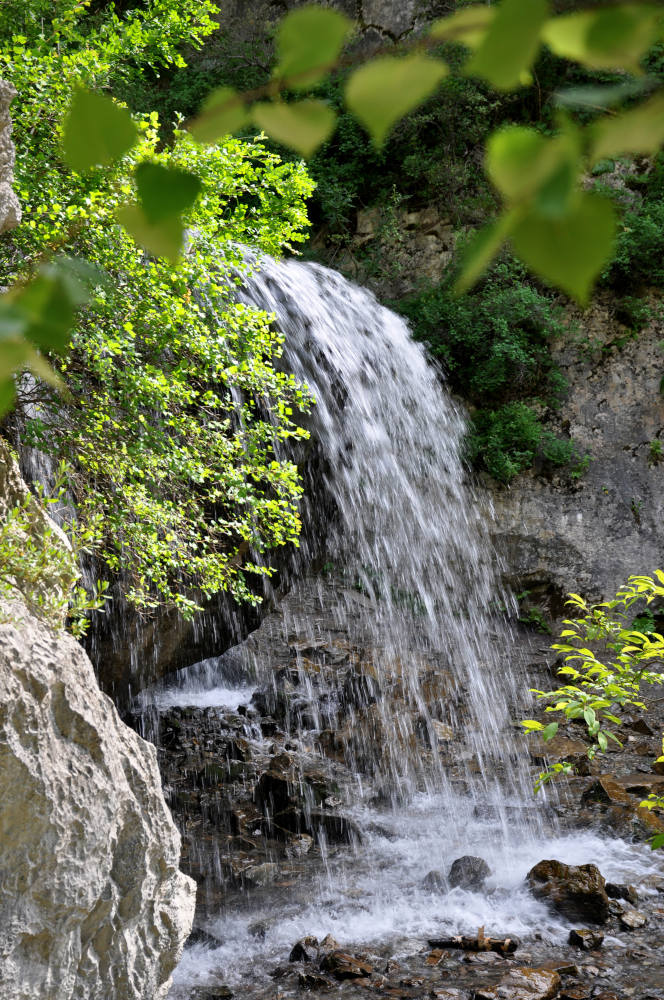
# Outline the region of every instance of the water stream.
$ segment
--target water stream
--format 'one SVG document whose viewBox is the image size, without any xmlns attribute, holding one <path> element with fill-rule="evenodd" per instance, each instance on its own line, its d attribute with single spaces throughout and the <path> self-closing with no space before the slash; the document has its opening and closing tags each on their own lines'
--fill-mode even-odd
<svg viewBox="0 0 664 1000">
<path fill-rule="evenodd" d="M 326 578 L 301 580 L 299 597 L 274 615 L 263 640 L 251 640 L 228 656 L 202 664 L 143 696 L 142 706 L 152 719 L 150 735 L 159 734 L 159 718 L 176 707 L 247 719 L 243 735 L 255 756 L 269 752 L 270 739 L 249 716 L 256 688 L 279 700 L 275 650 L 282 644 L 293 684 L 308 707 L 287 717 L 293 744 L 321 757 L 322 731 L 341 734 L 343 763 L 349 778 L 342 796 L 346 811 L 362 833 L 362 845 L 319 851 L 292 881 L 229 897 L 205 924 L 220 944 L 191 946 L 176 974 L 173 997 L 192 997 L 191 985 L 222 980 L 246 992 L 303 934 L 332 935 L 342 942 L 397 942 L 441 930 L 527 935 L 535 928 L 556 940 L 566 927 L 521 887 L 526 870 L 545 856 L 586 863 L 605 853 L 596 834 L 563 835 L 549 803 L 533 804 L 531 771 L 514 720 L 528 682 L 507 667 L 511 662 L 510 638 L 494 610 L 503 601 L 489 538 L 490 506 L 469 485 L 462 461 L 464 418 L 421 346 L 413 342 L 404 321 L 336 273 L 316 265 L 261 259 L 244 284 L 246 301 L 272 313 L 285 336 L 284 366 L 310 387 L 317 402 L 308 423 L 316 449 L 317 492 L 305 498 L 302 517 L 309 530 L 325 531 Z M 445 872 L 460 855 L 480 855 L 494 872 L 482 891 L 454 890 L 443 897 L 422 886 L 423 877 L 434 868 Z M 654 862 L 641 850 L 615 840 L 604 874 L 630 879 L 649 873 Z M 362 680 L 364 695 L 350 707 L 331 685 L 322 701 L 321 677 L 330 677 L 336 661 Z M 446 697 L 439 678 L 451 678 L 450 696 Z"/>
</svg>

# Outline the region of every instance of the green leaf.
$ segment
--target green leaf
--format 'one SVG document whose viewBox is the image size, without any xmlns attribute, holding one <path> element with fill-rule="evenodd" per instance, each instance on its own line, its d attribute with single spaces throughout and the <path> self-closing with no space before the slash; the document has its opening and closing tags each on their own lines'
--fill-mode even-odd
<svg viewBox="0 0 664 1000">
<path fill-rule="evenodd" d="M 127 205 L 116 209 L 116 216 L 119 221 L 136 241 L 147 250 L 156 256 L 165 258 L 175 265 L 178 261 L 182 250 L 184 235 L 184 226 L 179 216 L 170 216 L 158 222 L 152 222 L 139 205 Z"/>
<path fill-rule="evenodd" d="M 375 59 L 355 71 L 351 76 L 346 86 L 345 97 L 348 108 L 368 130 L 376 146 L 381 146 L 393 125 L 430 95 L 449 72 L 447 65 L 443 61 L 424 55 L 414 54 L 402 58 L 387 56 Z"/>
<path fill-rule="evenodd" d="M 185 170 L 165 167 L 158 163 L 144 162 L 136 167 L 135 178 L 142 208 L 148 221 L 157 224 L 174 216 L 179 216 L 193 205 L 201 189 L 201 183 L 196 176 Z"/>
<path fill-rule="evenodd" d="M 332 9 L 306 5 L 289 13 L 281 22 L 278 30 L 276 42 L 278 61 L 274 75 L 285 81 L 289 89 L 306 89 L 323 78 L 337 60 L 344 43 L 353 27 L 352 22 L 341 13 Z"/>
<path fill-rule="evenodd" d="M 597 735 L 597 741 L 602 751 L 606 752 L 608 745 L 608 740 L 606 735 L 603 731 L 599 731 Z"/>
<path fill-rule="evenodd" d="M 534 720 L 523 720 L 520 724 L 528 731 L 542 731 L 544 728 L 541 722 Z"/>
<path fill-rule="evenodd" d="M 309 99 L 294 103 L 261 103 L 253 106 L 252 115 L 254 122 L 272 138 L 284 145 L 293 149 L 306 158 L 310 157 L 316 150 L 332 133 L 336 120 L 336 115 L 332 108 L 320 100 Z"/>
<path fill-rule="evenodd" d="M 621 69 L 639 72 L 641 59 L 658 38 L 661 11 L 652 5 L 625 4 L 620 6 L 596 10 L 589 10 L 561 16 L 548 21 L 542 31 L 542 38 L 555 54 L 581 63 L 593 69 Z"/>
<path fill-rule="evenodd" d="M 476 5 L 471 7 L 465 8 L 435 22 L 430 29 L 430 36 L 436 40 L 462 43 L 470 48 L 475 48 L 480 44 L 496 16 L 496 8 L 483 5 Z"/>
<path fill-rule="evenodd" d="M 117 161 L 130 150 L 137 141 L 138 133 L 129 111 L 118 106 L 111 98 L 79 88 L 74 94 L 65 123 L 62 145 L 63 157 L 72 169 L 80 173 L 97 166 L 107 166 Z"/>
<path fill-rule="evenodd" d="M 556 721 L 546 726 L 542 731 L 542 737 L 545 742 L 549 742 L 556 734 L 558 730 L 559 725 Z"/>
<path fill-rule="evenodd" d="M 61 352 L 67 347 L 70 341 L 70 333 L 74 320 L 75 306 L 80 303 L 71 296 L 69 284 L 65 282 L 52 265 L 46 265 L 40 273 L 21 289 L 15 301 L 18 307 L 26 317 L 28 322 L 25 332 L 25 338 L 43 350 Z"/>
<path fill-rule="evenodd" d="M 570 132 L 548 139 L 529 127 L 509 126 L 494 133 L 487 142 L 486 167 L 488 175 L 496 187 L 508 201 L 525 202 L 539 194 L 544 204 L 553 200 L 561 211 L 566 210 L 575 187 L 579 156 L 575 133 Z"/>
<path fill-rule="evenodd" d="M 5 414 L 13 407 L 16 392 L 15 385 L 13 378 L 0 377 L 0 416 Z M 0 350 L 0 371 L 4 369 L 2 362 L 1 347 Z"/>
<path fill-rule="evenodd" d="M 486 269 L 494 258 L 509 235 L 518 217 L 515 212 L 506 212 L 495 221 L 477 230 L 463 252 L 461 262 L 461 272 L 454 286 L 454 294 L 459 295 L 471 288 Z"/>
<path fill-rule="evenodd" d="M 592 161 L 597 163 L 600 159 L 619 157 L 624 155 L 653 154 L 657 152 L 664 141 L 664 97 L 660 94 L 641 105 L 613 118 L 602 119 L 594 128 L 593 133 Z"/>
<path fill-rule="evenodd" d="M 222 87 L 213 91 L 206 99 L 198 115 L 188 126 L 190 133 L 197 142 L 205 144 L 212 144 L 217 142 L 225 136 L 234 134 L 244 127 L 249 118 L 248 111 L 245 105 L 232 88 L 228 87 Z"/>
<path fill-rule="evenodd" d="M 652 838 L 651 842 L 651 848 L 654 850 L 659 848 L 664 847 L 664 833 L 659 834 Z"/>
<path fill-rule="evenodd" d="M 540 32 L 549 14 L 548 0 L 503 0 L 489 30 L 465 69 L 468 74 L 485 78 L 498 90 L 511 90 L 527 82 L 527 72 L 535 59 L 540 45 Z"/>
<path fill-rule="evenodd" d="M 583 304 L 587 302 L 594 281 L 611 255 L 616 227 L 615 211 L 611 202 L 597 194 L 583 193 L 574 208 L 563 218 L 548 218 L 531 213 L 518 223 L 512 233 L 512 242 L 516 254 L 539 275 Z"/>
</svg>

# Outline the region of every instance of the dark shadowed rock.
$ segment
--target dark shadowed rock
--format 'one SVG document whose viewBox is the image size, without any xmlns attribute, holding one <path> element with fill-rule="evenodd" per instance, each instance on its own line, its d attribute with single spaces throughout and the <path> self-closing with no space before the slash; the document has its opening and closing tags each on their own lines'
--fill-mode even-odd
<svg viewBox="0 0 664 1000">
<path fill-rule="evenodd" d="M 289 962 L 313 962 L 318 956 L 318 939 L 313 936 L 307 936 L 296 942 L 291 951 L 289 957 Z"/>
<path fill-rule="evenodd" d="M 574 929 L 570 931 L 569 942 L 572 945 L 588 951 L 598 949 L 602 944 L 604 939 L 604 935 L 598 931 L 590 929 Z"/>
<path fill-rule="evenodd" d="M 597 866 L 590 864 L 579 866 L 568 865 L 556 860 L 543 860 L 528 872 L 526 878 L 532 892 L 537 898 L 549 903 L 553 908 L 574 920 L 581 919 L 600 924 L 607 920 L 609 912 L 609 901 L 605 888 L 605 882 Z"/>
<path fill-rule="evenodd" d="M 459 887 L 465 889 L 480 889 L 486 880 L 492 873 L 488 865 L 482 858 L 471 856 L 463 856 L 453 862 L 448 875 L 448 880 L 451 888 Z"/>
<path fill-rule="evenodd" d="M 635 888 L 630 885 L 607 882 L 605 886 L 606 892 L 610 899 L 614 899 L 625 900 L 635 906 L 638 901 L 638 896 Z"/>
</svg>

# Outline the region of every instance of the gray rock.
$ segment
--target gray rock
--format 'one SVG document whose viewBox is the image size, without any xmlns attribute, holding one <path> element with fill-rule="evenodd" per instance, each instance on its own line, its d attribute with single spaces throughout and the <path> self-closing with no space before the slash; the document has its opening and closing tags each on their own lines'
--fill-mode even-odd
<svg viewBox="0 0 664 1000">
<path fill-rule="evenodd" d="M 448 880 L 451 888 L 477 889 L 481 888 L 486 880 L 492 873 L 488 865 L 482 858 L 471 856 L 463 856 L 453 862 L 448 875 Z"/>
<path fill-rule="evenodd" d="M 432 870 L 422 879 L 422 887 L 427 890 L 433 892 L 445 892 L 447 889 L 447 884 L 444 876 L 440 870 Z"/>
<path fill-rule="evenodd" d="M 192 923 L 196 885 L 179 871 L 180 838 L 163 797 L 155 749 L 122 723 L 110 699 L 99 691 L 90 661 L 74 638 L 47 629 L 22 609 L 20 625 L 0 624 L 0 824 L 0 869 L 3 873 L 0 902 L 0 997 L 12 1000 L 163 1000 Z"/>
</svg>

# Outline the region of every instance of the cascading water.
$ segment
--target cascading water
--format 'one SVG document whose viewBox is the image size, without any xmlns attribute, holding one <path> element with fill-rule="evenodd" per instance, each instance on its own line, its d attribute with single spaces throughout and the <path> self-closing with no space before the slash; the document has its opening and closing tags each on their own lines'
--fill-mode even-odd
<svg viewBox="0 0 664 1000">
<path fill-rule="evenodd" d="M 244 300 L 271 313 L 285 337 L 284 365 L 311 389 L 316 402 L 309 425 L 316 444 L 319 493 L 306 497 L 302 520 L 325 531 L 326 576 L 299 581 L 299 603 L 283 606 L 262 629 L 266 637 L 182 674 L 173 686 L 144 694 L 143 707 L 159 717 L 176 706 L 234 714 L 237 733 L 257 759 L 276 752 L 247 707 L 253 686 L 262 684 L 261 705 L 279 702 L 275 676 L 287 674 L 306 708 L 286 711 L 291 741 L 276 749 L 280 760 L 298 747 L 323 759 L 325 733 L 341 740 L 340 759 L 352 779 L 346 807 L 363 836 L 362 846 L 329 852 L 325 836 L 318 838 L 322 863 L 294 886 L 287 880 L 277 896 L 261 893 L 207 914 L 207 927 L 220 942 L 218 947 L 193 946 L 176 974 L 173 997 L 191 997 L 193 984 L 223 979 L 245 985 L 263 961 L 272 963 L 304 933 L 368 942 L 429 933 L 443 925 L 454 932 L 525 933 L 534 926 L 560 937 L 565 927 L 520 887 L 526 870 L 543 856 L 542 837 L 548 836 L 547 853 L 572 862 L 592 861 L 598 841 L 592 835 L 566 842 L 532 802 L 532 781 L 512 718 L 521 680 L 507 670 L 508 639 L 490 611 L 499 594 L 488 530 L 491 509 L 474 494 L 465 477 L 461 455 L 464 420 L 420 346 L 413 342 L 404 321 L 334 272 L 318 266 L 260 258 L 244 278 Z M 423 876 L 465 854 L 484 856 L 494 873 L 483 893 L 455 889 L 442 898 L 421 885 Z M 344 661 L 354 697 L 321 696 L 321 676 Z M 643 864 L 626 845 L 614 845 L 612 864 L 621 875 Z M 277 671 L 279 643 L 292 660 Z M 189 835 L 191 860 L 199 849 L 195 832 Z M 322 498 L 329 517 L 325 522 L 316 512 Z"/>
</svg>

